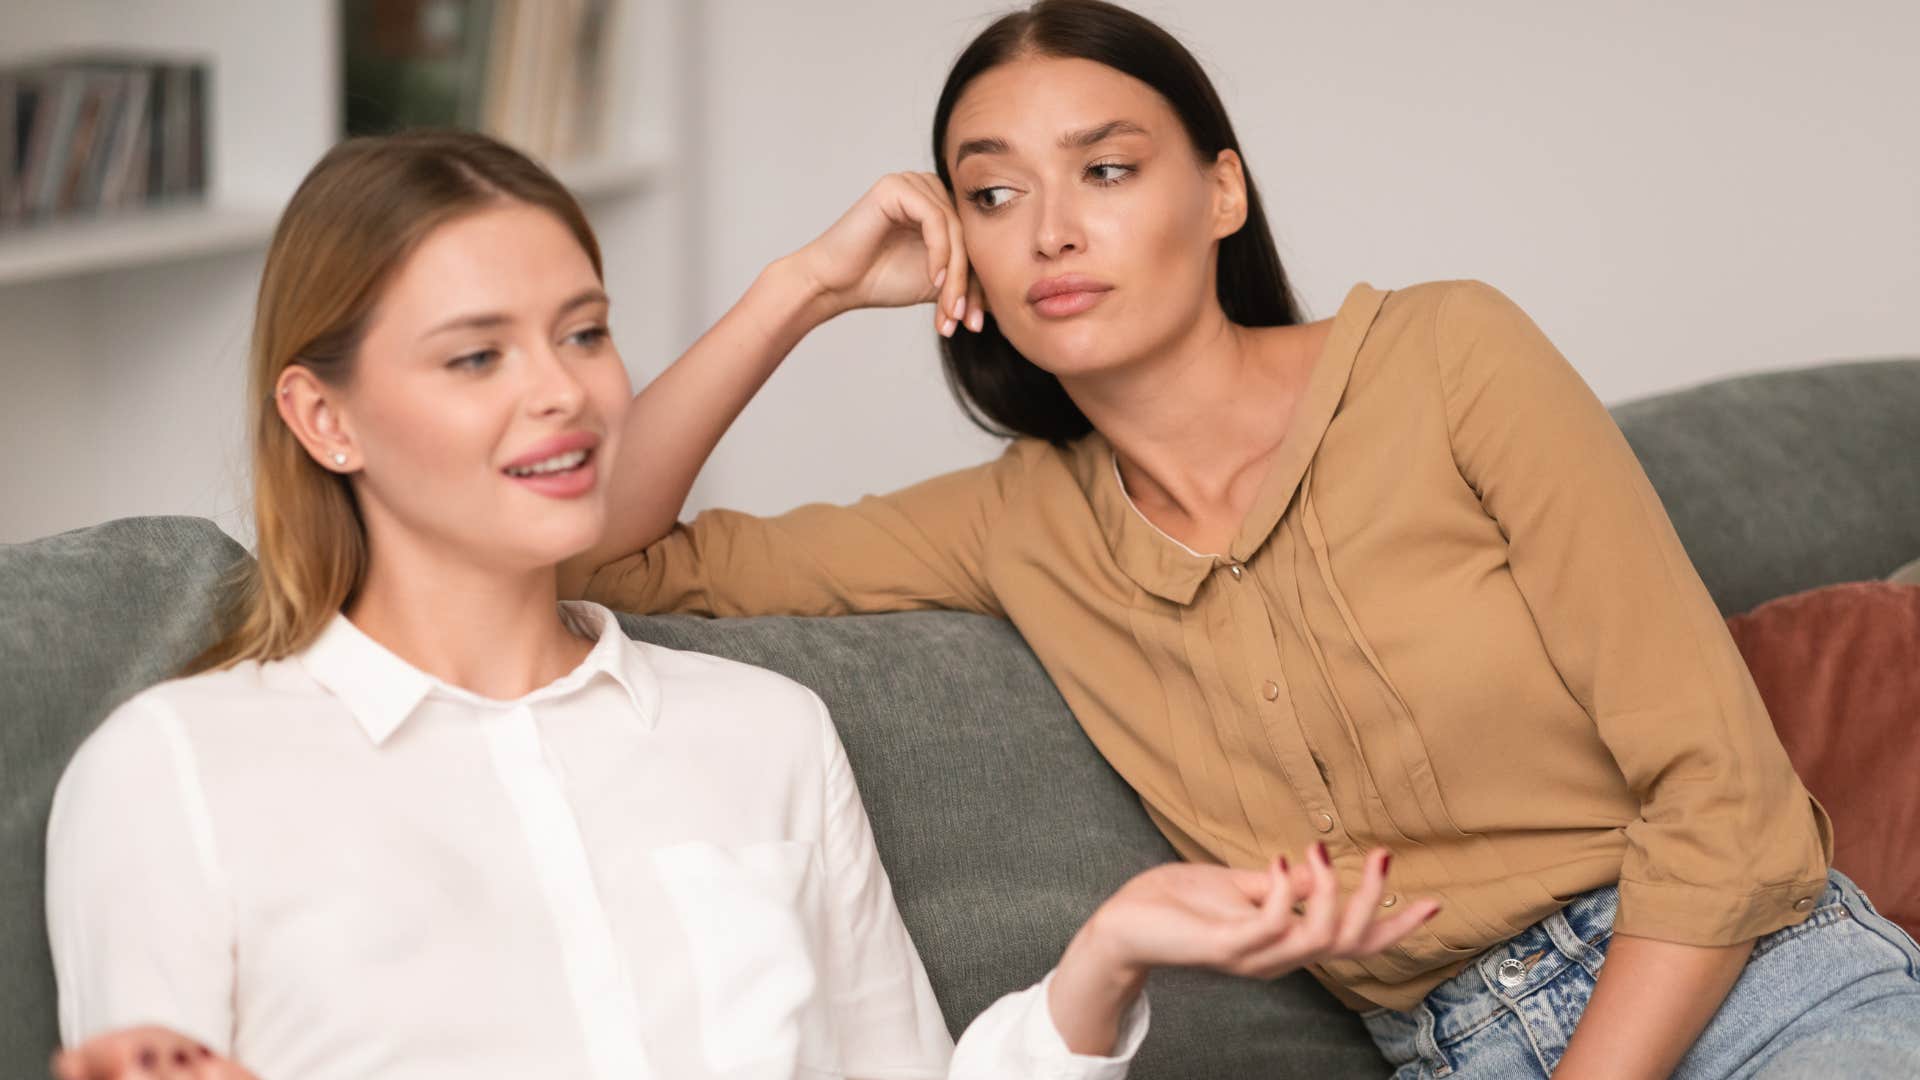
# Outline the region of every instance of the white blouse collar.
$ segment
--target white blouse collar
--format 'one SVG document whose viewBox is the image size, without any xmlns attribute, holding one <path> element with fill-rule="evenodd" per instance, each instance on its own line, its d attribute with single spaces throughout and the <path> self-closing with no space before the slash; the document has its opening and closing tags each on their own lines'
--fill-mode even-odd
<svg viewBox="0 0 1920 1080">
<path fill-rule="evenodd" d="M 643 729 L 652 729 L 658 717 L 660 701 L 658 682 L 642 650 L 626 636 L 613 612 L 597 603 L 566 601 L 560 606 L 585 629 L 597 629 L 598 639 L 586 658 L 568 674 L 515 700 L 490 699 L 447 683 L 410 665 L 361 631 L 343 615 L 336 615 L 311 645 L 293 658 L 322 686 L 341 700 L 376 745 L 383 744 L 428 697 L 436 695 L 488 710 L 501 710 L 561 698 L 578 690 L 599 676 L 609 677 L 624 689 Z"/>
</svg>

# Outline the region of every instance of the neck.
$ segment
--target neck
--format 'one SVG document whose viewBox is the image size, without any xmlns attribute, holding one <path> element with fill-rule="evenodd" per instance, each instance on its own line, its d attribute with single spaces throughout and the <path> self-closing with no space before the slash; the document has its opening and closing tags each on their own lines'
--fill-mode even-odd
<svg viewBox="0 0 1920 1080">
<path fill-rule="evenodd" d="M 369 521 L 369 570 L 360 590 L 344 612 L 357 628 L 413 666 L 449 684 L 489 698 L 508 700 L 520 697 L 565 675 L 582 661 L 592 645 L 569 631 L 559 614 L 556 567 L 524 572 L 505 572 L 450 557 L 443 547 L 429 553 L 422 538 L 396 537 Z"/>
<path fill-rule="evenodd" d="M 1180 337 L 1137 362 L 1092 375 L 1063 380 L 1066 391 L 1115 450 L 1123 478 L 1137 503 L 1158 505 L 1191 518 L 1205 517 L 1245 502 L 1264 474 L 1263 464 L 1286 435 L 1293 405 L 1304 388 L 1325 335 L 1325 324 L 1270 328 L 1237 327 L 1215 308 Z"/>
</svg>

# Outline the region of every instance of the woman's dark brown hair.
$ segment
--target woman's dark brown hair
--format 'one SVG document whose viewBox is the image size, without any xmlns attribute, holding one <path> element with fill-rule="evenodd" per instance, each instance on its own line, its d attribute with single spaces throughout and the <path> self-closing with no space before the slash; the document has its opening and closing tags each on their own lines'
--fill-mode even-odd
<svg viewBox="0 0 1920 1080">
<path fill-rule="evenodd" d="M 945 142 L 952 111 L 969 84 L 987 70 L 1028 55 L 1091 60 L 1131 76 L 1157 91 L 1173 108 L 1201 160 L 1211 163 L 1221 150 L 1241 148 L 1214 86 L 1192 54 L 1165 30 L 1142 16 L 1102 0 L 1040 0 L 1025 10 L 998 19 L 973 40 L 955 61 L 936 106 L 932 138 L 937 173 L 951 194 L 952 180 L 945 157 Z M 1055 377 L 1022 357 L 989 316 L 981 333 L 960 332 L 940 342 L 948 381 L 971 419 L 987 431 L 1004 436 L 1030 436 L 1063 445 L 1088 433 L 1092 426 Z M 1217 259 L 1217 296 L 1228 319 L 1243 326 L 1282 326 L 1300 321 L 1250 170 L 1246 175 L 1247 219 L 1240 230 L 1220 241 Z"/>
</svg>

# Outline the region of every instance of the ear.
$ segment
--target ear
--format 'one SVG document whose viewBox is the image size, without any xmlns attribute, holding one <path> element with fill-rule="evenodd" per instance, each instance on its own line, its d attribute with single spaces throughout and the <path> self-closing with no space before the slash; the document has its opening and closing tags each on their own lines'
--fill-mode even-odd
<svg viewBox="0 0 1920 1080">
<path fill-rule="evenodd" d="M 293 364 L 283 369 L 275 384 L 274 403 L 281 418 L 313 459 L 325 469 L 344 474 L 354 472 L 360 467 L 357 451 L 345 418 L 335 399 L 336 394 L 303 365 Z"/>
<path fill-rule="evenodd" d="M 1213 212 L 1213 239 L 1220 240 L 1232 235 L 1245 225 L 1248 216 L 1246 179 L 1242 159 L 1233 149 L 1222 149 L 1205 171 L 1212 186 Z"/>
</svg>

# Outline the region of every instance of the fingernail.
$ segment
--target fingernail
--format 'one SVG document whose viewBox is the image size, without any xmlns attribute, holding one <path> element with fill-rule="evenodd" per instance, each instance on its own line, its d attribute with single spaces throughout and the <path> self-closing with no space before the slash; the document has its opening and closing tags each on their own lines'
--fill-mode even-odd
<svg viewBox="0 0 1920 1080">
<path fill-rule="evenodd" d="M 202 1045 L 197 1047 L 197 1053 L 200 1058 L 205 1059 L 213 1057 L 212 1051 L 207 1047 Z"/>
<path fill-rule="evenodd" d="M 947 271 L 943 266 L 936 274 L 933 279 L 933 284 L 936 289 L 941 287 L 946 279 L 947 275 Z"/>
<path fill-rule="evenodd" d="M 138 1060 L 142 1069 L 153 1070 L 158 1064 L 158 1055 L 151 1047 L 141 1049 L 138 1055 Z"/>
<path fill-rule="evenodd" d="M 173 1054 L 173 1063 L 177 1066 L 184 1067 L 190 1064 L 191 1060 L 190 1055 L 184 1050 L 177 1049 Z"/>
<path fill-rule="evenodd" d="M 1330 858 L 1326 847 L 1323 842 L 1316 842 L 1313 849 L 1322 863 L 1330 863 Z"/>
<path fill-rule="evenodd" d="M 1381 864 L 1381 872 L 1383 876 L 1387 873 L 1390 867 L 1392 859 L 1391 853 L 1387 853 L 1382 855 Z"/>
<path fill-rule="evenodd" d="M 942 323 L 941 332 L 942 336 L 951 337 L 955 331 L 956 325 L 954 319 L 948 318 Z"/>
<path fill-rule="evenodd" d="M 1289 864 L 1284 855 L 1276 856 L 1279 868 L 1283 873 L 1289 871 Z"/>
<path fill-rule="evenodd" d="M 1432 921 L 1440 913 L 1440 909 L 1436 907 L 1425 916 L 1422 921 L 1423 923 Z"/>
<path fill-rule="evenodd" d="M 963 295 L 957 298 L 952 306 L 953 316 L 955 320 L 963 319 L 967 313 L 967 298 Z"/>
<path fill-rule="evenodd" d="M 969 313 L 966 321 L 971 329 L 977 333 L 982 332 L 984 328 L 984 311 L 975 306 Z"/>
</svg>

